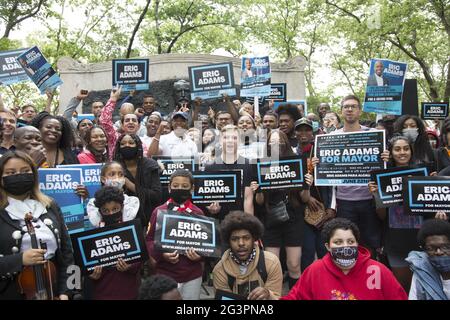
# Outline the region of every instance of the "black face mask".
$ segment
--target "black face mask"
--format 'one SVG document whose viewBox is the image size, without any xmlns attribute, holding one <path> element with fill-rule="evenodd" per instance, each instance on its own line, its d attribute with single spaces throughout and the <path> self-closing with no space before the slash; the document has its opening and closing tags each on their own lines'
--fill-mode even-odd
<svg viewBox="0 0 450 320">
<path fill-rule="evenodd" d="M 33 189 L 35 183 L 34 174 L 30 173 L 26 173 L 22 174 L 17 174 L 3 177 L 3 187 L 5 191 L 13 195 L 17 196 L 25 194 Z"/>
<path fill-rule="evenodd" d="M 170 191 L 169 196 L 171 198 L 177 203 L 180 204 L 184 203 L 186 201 L 191 198 L 191 191 L 186 189 L 174 189 Z"/>
<path fill-rule="evenodd" d="M 130 160 L 136 158 L 138 150 L 138 147 L 122 147 L 124 148 L 120 148 L 120 153 L 125 160 Z"/>
<path fill-rule="evenodd" d="M 104 222 L 106 226 L 122 222 L 122 211 L 118 211 L 118 212 L 108 215 L 102 215 L 103 222 Z"/>
</svg>

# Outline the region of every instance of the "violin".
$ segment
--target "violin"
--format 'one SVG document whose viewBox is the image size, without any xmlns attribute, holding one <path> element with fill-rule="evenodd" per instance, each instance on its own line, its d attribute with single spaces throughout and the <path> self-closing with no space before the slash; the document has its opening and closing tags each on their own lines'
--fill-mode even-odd
<svg viewBox="0 0 450 320">
<path fill-rule="evenodd" d="M 43 265 L 25 266 L 19 275 L 18 280 L 19 287 L 21 291 L 21 294 L 24 294 L 27 300 L 56 300 L 57 298 L 54 293 L 54 288 L 56 288 L 56 283 L 57 277 L 55 265 L 50 261 L 46 261 Z M 31 238 L 32 249 L 42 249 L 46 250 L 47 248 L 46 244 L 40 241 L 40 247 L 38 243 L 34 227 L 32 223 L 33 217 L 31 213 L 27 213 L 25 216 L 25 223 L 28 232 Z"/>
</svg>

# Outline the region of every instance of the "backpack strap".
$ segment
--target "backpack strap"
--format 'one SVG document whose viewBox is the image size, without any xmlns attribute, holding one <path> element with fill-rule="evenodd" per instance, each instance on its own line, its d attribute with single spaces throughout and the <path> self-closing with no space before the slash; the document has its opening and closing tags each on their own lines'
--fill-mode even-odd
<svg viewBox="0 0 450 320">
<path fill-rule="evenodd" d="M 265 261 L 264 249 L 260 249 L 260 252 L 257 265 L 257 270 L 262 279 L 264 284 L 267 280 L 268 276 Z M 229 288 L 233 291 L 234 286 L 236 279 L 236 278 L 229 274 L 225 272 L 227 275 Z"/>
</svg>

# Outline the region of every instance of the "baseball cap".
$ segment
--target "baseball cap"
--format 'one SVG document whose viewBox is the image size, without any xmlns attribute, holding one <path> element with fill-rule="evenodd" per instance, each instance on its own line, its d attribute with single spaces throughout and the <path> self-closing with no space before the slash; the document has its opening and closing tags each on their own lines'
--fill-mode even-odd
<svg viewBox="0 0 450 320">
<path fill-rule="evenodd" d="M 173 119 L 178 116 L 180 116 L 184 118 L 186 120 L 188 120 L 188 116 L 185 112 L 177 111 L 179 112 L 175 112 L 172 116 L 172 120 Z"/>
<path fill-rule="evenodd" d="M 294 127 L 296 130 L 299 126 L 303 125 L 306 125 L 310 127 L 312 130 L 313 128 L 313 126 L 311 121 L 306 118 L 303 118 L 299 119 L 295 122 Z"/>
</svg>

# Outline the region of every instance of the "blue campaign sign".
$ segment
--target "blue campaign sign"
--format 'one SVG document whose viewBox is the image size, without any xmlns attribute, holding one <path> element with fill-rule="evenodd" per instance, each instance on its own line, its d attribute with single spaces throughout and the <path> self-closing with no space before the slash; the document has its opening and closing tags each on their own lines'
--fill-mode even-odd
<svg viewBox="0 0 450 320">
<path fill-rule="evenodd" d="M 95 192 L 101 188 L 100 174 L 103 163 L 97 164 L 87 164 L 65 165 L 58 165 L 57 168 L 74 168 L 82 170 L 82 175 L 81 182 L 87 189 L 89 193 L 89 198 L 94 198 Z"/>
<path fill-rule="evenodd" d="M 297 156 L 288 157 L 277 160 L 270 160 L 258 159 L 257 166 L 257 171 L 258 183 L 261 190 L 282 189 L 297 188 L 302 188 L 304 183 L 304 169 L 303 160 Z"/>
<path fill-rule="evenodd" d="M 308 114 L 307 107 L 307 101 L 305 100 L 291 100 L 283 102 L 277 101 L 275 101 L 274 104 L 273 110 L 276 112 L 278 109 L 280 105 L 286 105 L 288 104 L 295 105 L 299 108 L 303 108 L 303 114 L 306 116 Z"/>
<path fill-rule="evenodd" d="M 271 71 L 270 64 L 268 55 L 263 57 L 242 57 L 241 78 L 241 86 L 240 97 L 254 97 L 256 96 L 261 97 L 267 97 L 271 95 Z"/>
<path fill-rule="evenodd" d="M 95 118 L 94 114 L 78 114 L 77 120 L 78 122 L 83 120 L 86 119 L 93 121 L 95 120 Z"/>
<path fill-rule="evenodd" d="M 232 63 L 221 63 L 223 64 L 202 65 L 204 66 L 189 67 L 189 72 L 191 95 L 191 100 L 199 97 L 203 99 L 216 98 L 221 97 L 221 95 L 226 94 L 229 96 L 236 96 L 236 90 L 234 86 L 234 77 Z"/>
<path fill-rule="evenodd" d="M 0 82 L 4 85 L 9 85 L 20 82 L 29 80 L 29 78 L 25 71 L 16 59 L 20 55 L 29 49 L 19 49 L 17 50 L 13 50 L 0 52 Z"/>
<path fill-rule="evenodd" d="M 377 184 L 378 188 L 378 192 L 374 196 L 377 208 L 383 208 L 401 205 L 403 202 L 403 177 L 408 176 L 427 176 L 428 172 L 427 168 L 395 167 L 384 170 L 380 170 L 371 172 L 371 180 Z"/>
<path fill-rule="evenodd" d="M 407 64 L 400 62 L 382 59 L 372 59 L 371 62 L 364 103 L 363 111 L 383 114 L 398 115 L 402 115 L 402 99 L 405 77 L 407 69 Z"/>
<path fill-rule="evenodd" d="M 181 214 L 177 212 L 165 210 L 159 210 L 157 214 L 157 221 L 155 229 L 155 247 L 160 250 L 165 252 L 169 251 L 180 250 L 181 253 L 190 248 L 195 249 L 200 256 L 216 257 L 221 257 L 221 247 L 218 238 L 218 220 L 201 215 L 183 213 Z"/>
<path fill-rule="evenodd" d="M 193 173 L 194 181 L 194 193 L 192 196 L 193 203 L 234 202 L 242 197 L 242 188 L 241 171 L 237 171 L 223 172 L 219 171 L 215 172 L 205 172 L 199 171 Z"/>
<path fill-rule="evenodd" d="M 34 46 L 17 57 L 17 60 L 22 67 L 26 73 L 36 85 L 40 91 L 41 94 L 43 94 L 48 90 L 52 91 L 53 90 L 63 83 L 59 76 L 48 62 L 41 52 L 37 46 Z"/>
<path fill-rule="evenodd" d="M 449 104 L 447 103 L 435 102 L 422 102 L 421 117 L 423 119 L 446 119 L 449 114 Z"/>
<path fill-rule="evenodd" d="M 113 86 L 122 85 L 122 91 L 141 90 L 149 90 L 149 59 L 114 59 L 112 62 L 112 82 Z"/>
<path fill-rule="evenodd" d="M 450 213 L 450 178 L 446 177 L 438 177 L 435 176 L 431 177 L 403 177 L 405 186 L 403 189 L 405 213 L 413 215 L 418 214 L 434 214 L 438 211 L 443 211 L 448 214 Z"/>
<path fill-rule="evenodd" d="M 84 209 L 81 197 L 76 194 L 75 190 L 82 180 L 82 170 L 74 168 L 69 169 L 51 168 L 38 169 L 39 177 L 39 186 L 41 191 L 50 197 L 54 199 L 61 209 L 64 217 L 64 219 L 70 233 L 83 230 L 84 224 Z"/>
</svg>

